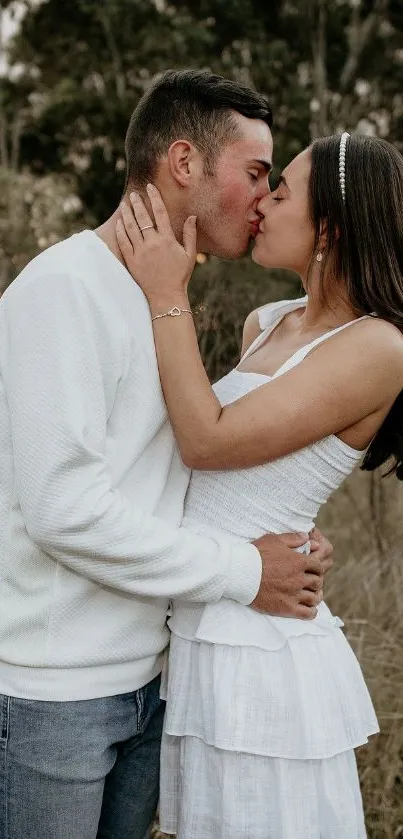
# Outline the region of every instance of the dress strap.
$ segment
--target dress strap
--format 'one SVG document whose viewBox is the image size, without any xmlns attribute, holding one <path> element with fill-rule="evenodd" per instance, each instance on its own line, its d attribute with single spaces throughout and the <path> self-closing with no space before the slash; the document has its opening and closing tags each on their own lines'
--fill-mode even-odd
<svg viewBox="0 0 403 839">
<path fill-rule="evenodd" d="M 262 331 L 248 348 L 238 363 L 240 364 L 256 350 L 260 343 L 264 342 L 270 333 L 284 317 L 287 313 L 306 306 L 307 296 L 295 300 L 285 300 L 266 304 L 257 309 L 259 324 Z"/>
<path fill-rule="evenodd" d="M 305 307 L 307 302 L 307 296 L 302 298 L 266 304 L 258 309 L 258 313 L 259 323 L 262 331 L 252 343 L 239 361 L 238 366 L 242 364 L 244 360 L 254 353 L 260 344 L 263 343 L 278 324 L 289 312 Z M 339 332 L 360 321 L 374 316 L 372 315 L 364 315 L 347 323 L 326 332 L 311 342 L 305 345 L 295 352 L 290 358 L 286 360 L 270 378 L 274 378 L 286 372 L 300 362 L 314 349 L 319 345 Z"/>
<path fill-rule="evenodd" d="M 319 345 L 343 330 L 365 319 L 372 317 L 372 315 L 364 315 L 326 332 L 308 344 L 302 347 L 281 365 L 272 378 L 275 378 L 291 369 L 299 363 L 314 349 Z"/>
<path fill-rule="evenodd" d="M 260 328 L 263 330 L 273 325 L 274 320 L 281 316 L 284 316 L 290 312 L 306 306 L 308 298 L 309 297 L 306 296 L 296 299 L 278 301 L 273 303 L 269 303 L 262 306 L 257 309 Z"/>
</svg>

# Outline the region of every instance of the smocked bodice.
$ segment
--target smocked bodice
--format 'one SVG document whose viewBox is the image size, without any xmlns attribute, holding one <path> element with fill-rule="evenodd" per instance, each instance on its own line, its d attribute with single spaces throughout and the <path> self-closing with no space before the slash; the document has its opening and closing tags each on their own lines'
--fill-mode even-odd
<svg viewBox="0 0 403 839">
<path fill-rule="evenodd" d="M 249 468 L 221 471 L 195 471 L 192 475 L 185 503 L 185 526 L 206 532 L 218 530 L 224 531 L 236 538 L 251 540 L 267 532 L 277 533 L 290 531 L 309 532 L 321 507 L 349 474 L 364 454 L 352 448 L 337 437 L 332 435 L 305 448 L 271 462 Z M 327 333 L 299 350 L 272 377 L 234 369 L 214 386 L 215 393 L 223 406 L 240 398 L 252 390 L 269 382 L 300 362 L 313 347 L 337 332 L 340 328 Z M 300 306 L 303 301 L 289 301 L 264 307 L 259 314 L 265 330 L 249 350 L 254 350 L 257 345 L 287 312 Z M 309 423 L 309 416 L 300 420 Z"/>
</svg>

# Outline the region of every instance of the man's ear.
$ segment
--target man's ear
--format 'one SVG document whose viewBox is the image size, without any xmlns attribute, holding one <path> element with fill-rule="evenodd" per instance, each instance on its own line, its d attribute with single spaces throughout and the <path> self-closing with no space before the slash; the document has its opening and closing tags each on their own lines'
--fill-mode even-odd
<svg viewBox="0 0 403 839">
<path fill-rule="evenodd" d="M 200 153 L 193 144 L 186 140 L 179 140 L 172 143 L 168 151 L 167 158 L 168 165 L 171 175 L 178 184 L 183 187 L 188 186 L 190 180 L 196 169 L 200 169 Z"/>
</svg>

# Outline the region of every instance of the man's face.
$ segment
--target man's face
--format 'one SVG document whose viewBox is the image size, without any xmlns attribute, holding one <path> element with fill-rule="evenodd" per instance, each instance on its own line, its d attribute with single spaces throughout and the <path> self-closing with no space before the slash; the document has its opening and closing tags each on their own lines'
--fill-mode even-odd
<svg viewBox="0 0 403 839">
<path fill-rule="evenodd" d="M 198 238 L 198 249 L 203 252 L 226 258 L 238 258 L 246 253 L 250 240 L 256 236 L 259 228 L 260 216 L 257 211 L 258 202 L 268 194 L 268 173 L 271 167 L 273 142 L 270 130 L 263 121 L 247 118 L 237 113 L 234 117 L 242 133 L 241 139 L 225 146 L 216 161 L 213 175 L 202 174 L 192 194 L 193 211 L 197 216 Z"/>
</svg>

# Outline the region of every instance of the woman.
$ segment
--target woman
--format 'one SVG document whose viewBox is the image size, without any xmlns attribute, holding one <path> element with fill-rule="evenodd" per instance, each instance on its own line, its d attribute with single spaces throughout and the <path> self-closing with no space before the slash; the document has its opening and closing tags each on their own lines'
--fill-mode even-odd
<svg viewBox="0 0 403 839">
<path fill-rule="evenodd" d="M 267 530 L 309 532 L 321 505 L 360 461 L 370 470 L 389 461 L 398 478 L 403 478 L 403 219 L 403 160 L 389 143 L 345 134 L 316 141 L 286 168 L 275 191 L 258 205 L 262 220 L 252 253 L 254 261 L 266 267 L 285 267 L 300 273 L 307 298 L 263 306 L 247 318 L 240 365 L 211 388 L 201 362 L 186 290 L 195 259 L 196 230 L 194 217 L 185 223 L 183 247 L 175 241 L 160 194 L 154 187 L 148 187 L 155 226 L 139 196 L 133 196 L 134 224 L 125 206 L 116 233 L 127 266 L 149 299 L 163 391 L 182 456 L 194 470 L 187 495 L 184 524 L 201 532 L 225 530 L 236 539 L 252 539 Z M 366 834 L 353 749 L 379 729 L 359 666 L 340 628 L 342 624 L 322 602 L 313 621 L 266 616 L 232 601 L 202 606 L 175 603 L 170 623 L 172 631 L 165 730 L 162 749 L 161 829 L 185 839 L 362 839 Z"/>
</svg>

